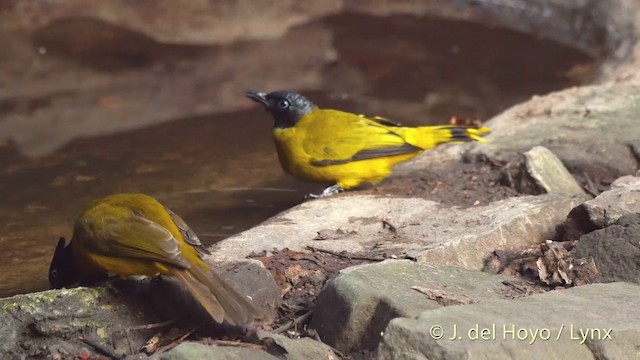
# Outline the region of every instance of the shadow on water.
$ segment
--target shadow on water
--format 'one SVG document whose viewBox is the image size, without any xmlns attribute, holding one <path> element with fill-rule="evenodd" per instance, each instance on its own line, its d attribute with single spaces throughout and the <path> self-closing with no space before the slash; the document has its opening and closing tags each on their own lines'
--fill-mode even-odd
<svg viewBox="0 0 640 360">
<path fill-rule="evenodd" d="M 0 232 L 0 297 L 47 288 L 47 268 L 58 236 L 70 236 L 74 218 L 87 201 L 116 192 L 143 192 L 153 195 L 182 216 L 207 244 L 213 243 L 257 224 L 274 215 L 301 202 L 304 194 L 320 190 L 323 185 L 303 183 L 284 175 L 277 160 L 270 134 L 271 118 L 242 98 L 244 90 L 253 89 L 258 85 L 287 83 L 286 78 L 258 82 L 283 65 L 270 58 L 257 56 L 234 67 L 210 68 L 207 64 L 225 58 L 232 64 L 237 54 L 247 54 L 248 48 L 259 47 L 268 51 L 276 40 L 214 47 L 167 45 L 100 21 L 83 19 L 57 22 L 35 33 L 31 40 L 35 57 L 44 47 L 50 56 L 8 68 L 35 67 L 27 82 L 17 75 L 0 80 L 21 90 L 0 97 L 0 133 L 4 121 L 10 135 L 0 134 Z M 486 118 L 533 95 L 576 84 L 591 60 L 572 49 L 525 35 L 468 23 L 401 16 L 379 17 L 346 14 L 331 16 L 308 26 L 312 30 L 319 25 L 331 29 L 336 59 L 307 66 L 313 78 L 319 78 L 318 90 L 304 92 L 319 105 L 366 113 L 375 113 L 411 124 L 443 123 L 452 115 Z M 23 157 L 20 140 L 34 133 L 45 133 L 48 141 L 66 135 L 70 115 L 83 136 L 40 157 Z M 170 119 L 145 122 L 131 130 L 140 113 L 130 111 L 135 104 L 153 119 L 172 109 Z M 188 109 L 201 109 L 209 97 L 218 104 L 206 115 Z M 125 95 L 125 102 L 114 102 L 113 94 L 128 88 L 138 89 Z M 218 90 L 220 82 L 234 99 L 232 106 Z M 164 96 L 153 102 L 146 98 L 160 87 Z M 203 80 L 203 72 L 227 71 L 208 80 Z M 28 124 L 38 116 L 44 120 L 35 127 Z M 107 119 L 111 119 L 107 127 L 94 130 Z M 81 116 L 67 111 L 82 108 Z M 258 65 L 254 70 L 247 66 L 249 60 Z M 171 82 L 156 82 L 170 75 Z M 37 73 L 48 69 L 50 75 Z"/>
</svg>

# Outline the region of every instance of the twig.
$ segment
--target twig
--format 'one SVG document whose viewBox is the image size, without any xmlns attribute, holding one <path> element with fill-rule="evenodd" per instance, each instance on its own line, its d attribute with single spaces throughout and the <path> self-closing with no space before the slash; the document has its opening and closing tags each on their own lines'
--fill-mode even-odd
<svg viewBox="0 0 640 360">
<path fill-rule="evenodd" d="M 517 283 L 509 280 L 505 280 L 501 282 L 503 285 L 507 286 L 513 290 L 522 294 L 528 294 L 532 293 L 532 291 L 526 287 L 527 283 L 519 284 Z"/>
<path fill-rule="evenodd" d="M 277 334 L 279 334 L 284 332 L 288 330 L 295 325 L 296 326 L 301 323 L 305 321 L 312 315 L 313 311 L 314 310 L 309 310 L 309 311 L 293 320 L 288 322 L 274 330 L 273 332 Z"/>
<path fill-rule="evenodd" d="M 214 343 L 217 345 L 229 346 L 242 347 L 252 348 L 258 350 L 264 350 L 264 346 L 258 344 L 248 343 L 240 341 L 220 340 L 214 340 Z"/>
<path fill-rule="evenodd" d="M 426 288 L 419 286 L 412 286 L 411 289 L 415 290 L 427 296 L 429 300 L 435 301 L 439 304 L 445 306 L 463 304 L 471 304 L 477 302 L 476 300 L 470 299 L 463 295 L 459 296 L 447 293 L 443 290 L 437 289 L 432 289 Z"/>
<path fill-rule="evenodd" d="M 172 324 L 176 322 L 180 319 L 180 317 L 176 317 L 162 322 L 148 324 L 136 326 L 129 327 L 125 330 L 127 331 L 144 330 L 158 328 L 166 326 Z"/>
<path fill-rule="evenodd" d="M 307 245 L 306 248 L 312 251 L 315 251 L 325 253 L 350 260 L 362 260 L 367 261 L 378 262 L 386 260 L 384 257 L 380 258 L 380 257 L 375 258 L 371 257 L 355 255 L 350 255 L 345 253 L 337 252 L 325 249 L 322 249 Z"/>
<path fill-rule="evenodd" d="M 112 359 L 118 360 L 122 358 L 123 357 L 117 354 L 111 349 L 101 344 L 100 344 L 93 340 L 86 338 L 82 336 L 78 336 L 78 340 L 89 346 L 102 355 L 106 356 Z"/>
<path fill-rule="evenodd" d="M 591 179 L 586 172 L 587 171 L 583 171 L 583 175 L 587 184 L 582 186 L 583 189 L 588 192 L 593 196 L 595 197 L 599 195 L 597 188 Z"/>
<path fill-rule="evenodd" d="M 130 338 L 129 337 L 129 332 L 125 330 L 124 333 L 124 337 L 126 338 L 129 349 L 129 354 L 133 354 L 133 349 Z"/>
<path fill-rule="evenodd" d="M 156 353 L 156 354 L 160 354 L 165 352 L 171 349 L 193 334 L 197 329 L 196 330 L 195 328 L 190 330 L 184 334 L 178 337 L 174 337 L 168 344 L 159 349 Z"/>
<path fill-rule="evenodd" d="M 382 220 L 383 229 L 384 228 L 388 228 L 392 233 L 396 233 L 397 232 L 397 228 L 389 222 L 386 220 Z"/>
</svg>

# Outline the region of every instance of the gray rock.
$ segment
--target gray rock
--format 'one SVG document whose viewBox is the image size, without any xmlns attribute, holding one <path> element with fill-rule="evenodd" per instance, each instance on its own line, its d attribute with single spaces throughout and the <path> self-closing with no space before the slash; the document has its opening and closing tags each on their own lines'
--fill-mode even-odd
<svg viewBox="0 0 640 360">
<path fill-rule="evenodd" d="M 558 193 L 570 195 L 584 195 L 585 192 L 556 156 L 549 150 L 541 146 L 537 146 L 523 154 L 521 160 L 508 165 L 506 173 L 507 177 L 510 182 L 512 187 L 523 193 L 531 194 L 550 193 Z"/>
<path fill-rule="evenodd" d="M 573 88 L 539 97 L 511 108 L 486 123 L 492 130 L 487 143 L 478 144 L 472 149 L 472 153 L 505 162 L 512 160 L 518 154 L 540 145 L 552 151 L 573 174 L 583 176 L 584 172 L 593 180 L 611 182 L 621 176 L 636 173 L 637 161 L 628 144 L 640 138 L 640 128 L 637 124 L 637 119 L 640 114 L 640 86 L 630 84 L 608 84 L 604 85 Z"/>
<path fill-rule="evenodd" d="M 212 249 L 212 259 L 221 260 L 246 256 L 251 253 L 286 248 L 301 251 L 310 246 L 337 252 L 344 251 L 349 254 L 365 253 L 372 256 L 391 256 L 417 258 L 420 262 L 457 266 L 479 270 L 483 268 L 485 258 L 495 249 L 514 249 L 519 246 L 538 243 L 550 238 L 555 234 L 556 227 L 565 219 L 570 210 L 582 202 L 584 197 L 571 197 L 559 194 L 549 194 L 505 199 L 488 205 L 463 209 L 443 207 L 434 202 L 418 198 L 408 198 L 348 194 L 341 196 L 309 201 L 282 213 L 260 225 L 214 245 Z M 318 233 L 327 230 L 339 235 L 327 240 L 316 240 Z M 383 226 L 383 220 L 395 225 L 395 232 Z"/>
<path fill-rule="evenodd" d="M 229 282 L 237 290 L 249 297 L 254 305 L 264 313 L 267 317 L 265 323 L 275 319 L 277 309 L 279 305 L 281 297 L 281 291 L 270 272 L 264 267 L 263 263 L 257 260 L 248 259 L 238 261 L 222 263 L 209 262 L 209 264 L 221 277 Z M 209 260 L 205 255 L 205 261 Z"/>
<path fill-rule="evenodd" d="M 162 360 L 184 360 L 207 359 L 236 360 L 274 360 L 279 359 L 264 351 L 245 347 L 219 346 L 209 346 L 194 342 L 184 342 L 159 357 Z"/>
<path fill-rule="evenodd" d="M 614 223 L 623 215 L 629 213 L 640 213 L 640 177 L 634 176 L 624 176 L 614 181 L 611 185 L 611 189 L 602 193 L 595 198 L 584 203 L 584 207 L 589 217 L 590 222 L 597 227 L 605 227 Z"/>
<path fill-rule="evenodd" d="M 595 284 L 544 293 L 512 301 L 502 300 L 487 301 L 469 305 L 447 307 L 423 312 L 417 319 L 399 318 L 392 320 L 386 330 L 379 351 L 379 359 L 533 359 L 565 359 L 569 356 L 578 359 L 628 359 L 637 357 L 637 350 L 640 345 L 640 303 L 636 300 L 640 286 L 628 283 Z M 586 341 L 581 337 L 580 330 L 587 333 Z"/>
<path fill-rule="evenodd" d="M 286 360 L 335 360 L 339 359 L 331 347 L 319 341 L 314 340 L 310 338 L 306 338 L 292 339 L 283 335 L 275 334 L 264 331 L 257 331 L 256 336 L 260 343 L 266 346 L 266 351 L 273 355 Z"/>
<path fill-rule="evenodd" d="M 385 328 L 390 320 L 397 317 L 414 317 L 426 310 L 435 309 L 442 306 L 464 304 L 502 298 L 508 292 L 507 286 L 501 283 L 510 278 L 505 276 L 496 276 L 485 273 L 444 266 L 435 266 L 420 264 L 406 260 L 388 260 L 381 263 L 357 266 L 342 270 L 320 293 L 311 326 L 315 328 L 323 341 L 343 352 L 348 353 L 355 348 L 368 350 L 375 349 Z"/>
<path fill-rule="evenodd" d="M 624 215 L 618 219 L 617 223 L 582 236 L 572 251 L 574 258 L 593 258 L 598 272 L 598 281 L 604 282 L 625 281 L 640 283 L 640 213 Z"/>
</svg>

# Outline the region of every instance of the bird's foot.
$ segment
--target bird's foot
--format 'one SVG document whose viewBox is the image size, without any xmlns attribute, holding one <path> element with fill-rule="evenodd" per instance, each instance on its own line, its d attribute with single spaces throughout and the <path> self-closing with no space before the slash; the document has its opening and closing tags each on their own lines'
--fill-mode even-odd
<svg viewBox="0 0 640 360">
<path fill-rule="evenodd" d="M 304 198 L 309 199 L 315 199 L 319 198 L 326 197 L 337 194 L 344 191 L 340 186 L 336 184 L 328 187 L 323 190 L 322 193 L 318 194 L 309 194 Z"/>
</svg>

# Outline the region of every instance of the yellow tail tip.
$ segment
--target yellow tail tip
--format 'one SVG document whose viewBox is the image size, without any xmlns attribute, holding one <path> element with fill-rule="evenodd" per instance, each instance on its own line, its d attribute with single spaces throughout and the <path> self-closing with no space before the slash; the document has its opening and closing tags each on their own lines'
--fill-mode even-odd
<svg viewBox="0 0 640 360">
<path fill-rule="evenodd" d="M 485 142 L 489 141 L 482 136 L 486 135 L 492 131 L 487 127 L 480 127 L 478 128 L 468 128 L 466 131 L 467 136 L 471 139 L 475 141 L 481 142 Z"/>
</svg>

